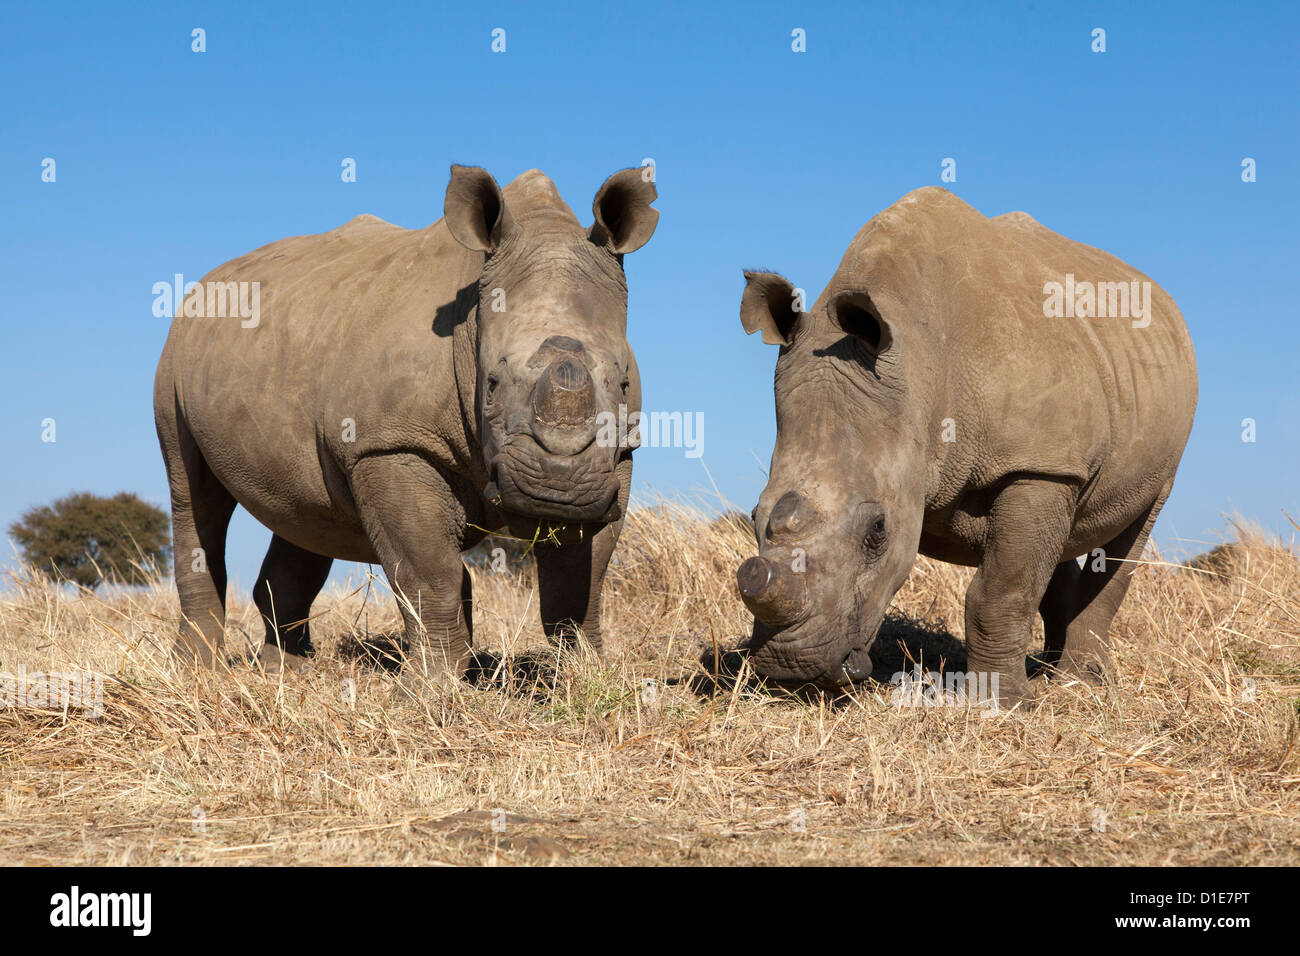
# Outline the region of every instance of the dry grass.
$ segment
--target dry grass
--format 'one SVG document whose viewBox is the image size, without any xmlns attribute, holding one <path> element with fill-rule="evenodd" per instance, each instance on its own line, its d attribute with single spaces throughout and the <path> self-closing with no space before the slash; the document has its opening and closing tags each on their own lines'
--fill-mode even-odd
<svg viewBox="0 0 1300 956">
<path fill-rule="evenodd" d="M 892 708 L 887 686 L 863 687 L 848 700 L 796 699 L 764 692 L 741 677 L 710 695 L 701 653 L 735 646 L 747 625 L 731 576 L 754 545 L 743 529 L 673 506 L 632 512 L 606 591 L 607 663 L 556 655 L 541 636 L 531 582 L 521 575 L 476 573 L 476 644 L 510 663 L 486 656 L 483 680 L 411 698 L 359 648 L 399 629 L 391 599 L 327 593 L 315 606 L 319 662 L 311 674 L 277 679 L 243 666 L 201 679 L 173 667 L 165 655 L 179 610 L 170 589 L 77 596 L 21 576 L 0 597 L 0 671 L 104 671 L 104 715 L 33 708 L 0 710 L 0 863 L 753 863 L 1246 864 L 1300 862 L 1300 754 L 1296 746 L 1300 667 L 1300 566 L 1293 554 L 1248 531 L 1214 559 L 1213 574 L 1157 561 L 1140 573 L 1114 627 L 1119 684 L 1103 693 L 1078 684 L 1050 685 L 1032 711 L 983 720 L 969 710 Z M 907 653 L 960 666 L 961 598 L 970 572 L 922 560 L 899 595 L 882 645 L 886 673 Z M 234 631 L 261 634 L 252 607 L 239 602 L 232 613 Z"/>
</svg>

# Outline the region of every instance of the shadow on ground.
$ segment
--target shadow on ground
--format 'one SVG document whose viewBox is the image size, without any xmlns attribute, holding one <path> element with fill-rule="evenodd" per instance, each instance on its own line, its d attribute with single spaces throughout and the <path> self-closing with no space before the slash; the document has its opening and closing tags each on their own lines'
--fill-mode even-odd
<svg viewBox="0 0 1300 956">
<path fill-rule="evenodd" d="M 870 651 L 873 665 L 872 677 L 856 687 L 875 688 L 889 683 L 893 676 L 902 672 L 916 670 L 945 672 L 964 670 L 967 658 L 965 647 L 959 639 L 938 625 L 916 620 L 894 612 L 889 612 Z M 773 696 L 788 696 L 804 700 L 824 699 L 833 702 L 847 702 L 855 685 L 835 690 L 826 690 L 812 685 L 759 679 L 746 665 L 746 655 L 743 649 L 721 651 L 710 648 L 700 656 L 702 672 L 689 680 L 692 691 L 702 696 L 734 691 L 739 683 L 742 690 Z"/>
<path fill-rule="evenodd" d="M 526 652 L 507 657 L 481 649 L 473 650 L 465 677 L 470 684 L 481 687 L 494 687 L 507 693 L 536 697 L 548 696 L 554 689 L 564 657 L 552 648 Z M 338 653 L 342 659 L 376 671 L 397 674 L 406 658 L 404 637 L 399 634 L 374 634 L 343 641 L 339 646 Z"/>
</svg>

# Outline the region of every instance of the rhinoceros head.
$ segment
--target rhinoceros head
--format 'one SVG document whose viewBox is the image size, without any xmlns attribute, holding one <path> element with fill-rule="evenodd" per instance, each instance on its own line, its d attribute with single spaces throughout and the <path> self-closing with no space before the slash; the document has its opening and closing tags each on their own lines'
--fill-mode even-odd
<svg viewBox="0 0 1300 956">
<path fill-rule="evenodd" d="M 907 577 L 917 554 L 924 511 L 924 456 L 917 438 L 895 332 L 868 292 L 831 286 L 810 312 L 804 312 L 796 289 L 778 274 L 749 272 L 740 314 L 746 332 L 762 331 L 763 341 L 781 346 L 775 376 L 777 436 L 767 485 L 753 514 L 760 554 L 744 562 L 736 575 L 741 596 L 756 619 L 748 650 L 756 670 L 770 679 L 832 687 L 870 675 L 869 649 L 893 595 Z"/>
<path fill-rule="evenodd" d="M 597 193 L 593 205 L 595 224 L 584 230 L 545 175 L 528 172 L 503 192 L 487 171 L 455 165 L 445 200 L 445 221 L 458 243 L 487 255 L 479 280 L 475 405 L 478 440 L 489 479 L 483 491 L 507 516 L 600 522 L 617 518 L 617 463 L 633 447 L 622 428 L 615 443 L 603 438 L 615 430 L 601 427 L 611 417 L 640 410 L 640 381 L 626 334 L 627 291 L 622 256 L 641 247 L 653 234 L 659 214 L 649 205 L 657 196 L 655 185 L 634 168 L 613 174 Z"/>
</svg>

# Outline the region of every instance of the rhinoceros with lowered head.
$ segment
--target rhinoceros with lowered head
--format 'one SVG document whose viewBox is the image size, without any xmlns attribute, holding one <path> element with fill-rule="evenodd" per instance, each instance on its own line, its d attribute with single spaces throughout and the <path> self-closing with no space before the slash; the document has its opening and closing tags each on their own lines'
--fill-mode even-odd
<svg viewBox="0 0 1300 956">
<path fill-rule="evenodd" d="M 753 513 L 760 553 L 739 567 L 738 590 L 756 620 L 747 646 L 756 671 L 775 680 L 835 687 L 871 675 L 869 651 L 889 604 L 920 554 L 977 569 L 965 598 L 966 680 L 977 674 L 999 703 L 1012 705 L 1033 695 L 1025 660 L 1035 613 L 1041 614 L 1046 634 L 1041 673 L 1062 672 L 1101 681 L 1114 673 L 1106 636 L 1172 482 L 1191 428 L 1197 397 L 1197 373 L 1190 335 L 1173 300 L 1143 274 L 1101 250 L 1064 238 L 1020 212 L 989 219 L 946 190 L 930 186 L 910 193 L 862 227 L 811 310 L 788 280 L 772 273 L 748 273 L 740 311 L 744 330 L 780 347 L 775 373 L 777 435 L 767 484 Z"/>
<path fill-rule="evenodd" d="M 177 584 L 183 617 L 177 649 L 207 664 L 222 653 L 226 596 L 225 534 L 238 503 L 274 533 L 252 595 L 266 623 L 265 665 L 295 664 L 312 651 L 308 612 L 335 558 L 381 564 L 402 608 L 408 658 L 426 673 L 463 674 L 471 655 L 471 580 L 460 554 L 497 528 L 535 540 L 542 624 L 550 638 L 569 643 L 578 632 L 599 651 L 601 585 L 627 506 L 635 438 L 597 440 L 601 415 L 639 412 L 641 382 L 626 336 L 627 288 L 622 257 L 647 243 L 657 225 L 656 188 L 645 170 L 628 169 L 611 175 L 594 197 L 594 224 L 584 229 L 546 175 L 530 170 L 502 189 L 482 168 L 453 166 L 442 219 L 425 229 L 409 230 L 363 215 L 330 232 L 276 241 L 213 270 L 178 308 L 156 373 L 155 419 L 170 486 Z M 227 317 L 226 303 L 244 291 L 239 303 L 256 307 Z"/>
</svg>

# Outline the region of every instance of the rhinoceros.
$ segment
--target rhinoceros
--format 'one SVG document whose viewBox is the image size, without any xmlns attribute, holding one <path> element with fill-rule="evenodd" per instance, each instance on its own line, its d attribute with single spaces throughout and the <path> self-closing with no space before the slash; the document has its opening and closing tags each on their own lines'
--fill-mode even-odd
<svg viewBox="0 0 1300 956">
<path fill-rule="evenodd" d="M 381 564 L 402 608 L 408 657 L 423 674 L 462 674 L 471 656 L 471 579 L 460 554 L 496 528 L 536 541 L 541 619 L 548 637 L 563 643 L 581 636 L 599 652 L 601 583 L 627 508 L 635 436 L 597 439 L 603 415 L 640 411 L 640 379 L 626 336 L 627 287 L 622 258 L 647 243 L 657 225 L 656 187 L 645 169 L 614 173 L 594 196 L 594 224 L 585 230 L 545 174 L 529 170 L 504 189 L 483 169 L 453 165 L 441 221 L 412 231 L 364 214 L 327 233 L 279 240 L 219 267 L 190 292 L 176 314 L 157 371 L 154 396 L 157 429 L 170 485 L 177 584 L 183 617 L 176 649 L 190 660 L 210 664 L 222 654 L 226 595 L 225 534 L 237 502 L 274 533 L 252 595 L 267 627 L 261 658 L 267 669 L 300 668 L 313 649 L 307 618 L 335 558 Z M 235 295 L 256 312 L 224 315 Z"/>
<path fill-rule="evenodd" d="M 1020 212 L 987 218 L 947 190 L 929 186 L 910 193 L 861 228 L 820 298 L 805 312 L 801 293 L 777 273 L 748 272 L 740 310 L 743 329 L 781 347 L 774 372 L 777 433 L 769 477 L 752 517 L 760 551 L 737 570 L 738 589 L 755 620 L 747 647 L 756 671 L 776 681 L 836 687 L 871 676 L 869 651 L 890 603 L 920 554 L 977 569 L 964 599 L 968 670 L 997 703 L 1012 706 L 1035 695 L 1037 676 L 1064 672 L 1098 682 L 1114 676 L 1106 635 L 1173 480 L 1191 428 L 1197 397 L 1197 372 L 1189 331 L 1172 299 L 1140 272 L 1101 250 L 1064 238 Z M 1044 619 L 1043 656 L 1026 662 L 1035 611 Z"/>
</svg>

